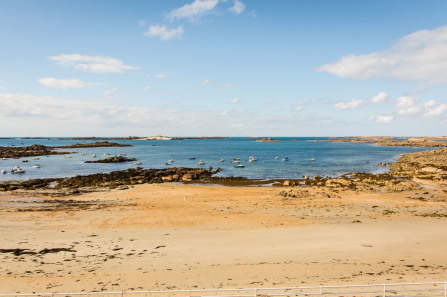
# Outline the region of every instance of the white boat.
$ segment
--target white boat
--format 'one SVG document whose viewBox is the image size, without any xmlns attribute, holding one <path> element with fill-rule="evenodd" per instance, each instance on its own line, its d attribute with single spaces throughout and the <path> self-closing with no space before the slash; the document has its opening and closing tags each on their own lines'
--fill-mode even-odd
<svg viewBox="0 0 447 297">
<path fill-rule="evenodd" d="M 2 174 L 6 174 L 8 172 L 6 170 L 2 170 L 0 171 Z"/>
<path fill-rule="evenodd" d="M 40 158 L 38 157 L 33 157 L 32 160 L 40 160 Z"/>
<path fill-rule="evenodd" d="M 66 155 L 65 158 L 72 158 L 72 156 L 70 155 Z"/>
<path fill-rule="evenodd" d="M 171 160 L 168 161 L 168 163 L 171 163 L 175 161 L 171 159 Z"/>
<path fill-rule="evenodd" d="M 205 162 L 201 160 L 196 164 L 201 165 L 205 165 Z"/>
<path fill-rule="evenodd" d="M 258 160 L 254 157 L 254 156 L 250 156 L 249 158 L 249 162 L 254 162 Z"/>
<path fill-rule="evenodd" d="M 140 165 L 143 163 L 141 161 L 138 161 L 134 162 L 134 165 Z"/>
<path fill-rule="evenodd" d="M 312 152 L 312 158 L 309 159 L 309 161 L 315 161 L 316 159 L 315 160 L 314 155 Z"/>
<path fill-rule="evenodd" d="M 284 157 L 283 160 L 284 161 L 288 161 L 289 160 L 288 157 Z"/>
<path fill-rule="evenodd" d="M 237 164 L 233 166 L 236 168 L 242 168 L 246 167 L 242 164 Z"/>
<path fill-rule="evenodd" d="M 41 165 L 37 164 L 36 164 L 31 167 L 35 168 L 41 168 Z"/>
<path fill-rule="evenodd" d="M 240 160 L 233 160 L 232 163 L 237 164 L 241 163 L 240 162 Z"/>
<path fill-rule="evenodd" d="M 25 169 L 24 171 L 23 168 L 18 166 L 16 166 L 11 169 L 11 173 L 15 174 L 18 173 L 25 173 Z"/>
<path fill-rule="evenodd" d="M 224 162 L 225 160 L 224 159 L 220 159 L 219 162 Z"/>
<path fill-rule="evenodd" d="M 7 160 L 7 158 L 3 157 L 2 160 Z"/>
<path fill-rule="evenodd" d="M 96 156 L 96 154 L 91 154 L 90 157 L 95 158 Z"/>
<path fill-rule="evenodd" d="M 87 155 L 84 153 L 80 153 L 80 155 Z"/>
<path fill-rule="evenodd" d="M 166 164 L 167 166 L 171 165 L 171 162 L 167 162 Z"/>
</svg>

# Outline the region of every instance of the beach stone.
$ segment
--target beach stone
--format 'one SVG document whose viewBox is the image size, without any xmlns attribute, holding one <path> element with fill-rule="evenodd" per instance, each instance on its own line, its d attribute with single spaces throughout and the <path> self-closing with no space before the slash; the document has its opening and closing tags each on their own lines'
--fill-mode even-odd
<svg viewBox="0 0 447 297">
<path fill-rule="evenodd" d="M 178 181 L 180 179 L 180 175 L 179 174 L 176 174 L 172 175 L 172 177 L 174 181 Z"/>
<path fill-rule="evenodd" d="M 162 180 L 165 182 L 172 182 L 174 180 L 172 175 L 168 175 L 170 176 L 166 176 L 162 177 Z"/>
<path fill-rule="evenodd" d="M 187 173 L 182 176 L 182 181 L 192 181 L 194 177 L 194 175 L 189 173 Z"/>
<path fill-rule="evenodd" d="M 289 180 L 285 180 L 287 181 L 284 181 L 283 186 L 290 186 L 291 182 Z"/>
<path fill-rule="evenodd" d="M 434 173 L 442 172 L 444 170 L 439 169 L 435 167 L 425 167 L 421 169 L 423 172 Z"/>
</svg>

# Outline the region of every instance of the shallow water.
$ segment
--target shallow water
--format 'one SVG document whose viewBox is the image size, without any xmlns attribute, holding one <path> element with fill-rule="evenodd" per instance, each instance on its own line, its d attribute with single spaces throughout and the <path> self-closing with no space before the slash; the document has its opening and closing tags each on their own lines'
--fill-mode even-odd
<svg viewBox="0 0 447 297">
<path fill-rule="evenodd" d="M 72 158 L 67 158 L 63 155 L 40 156 L 40 160 L 34 160 L 30 157 L 17 160 L 12 159 L 0 160 L 0 169 L 8 170 L 8 174 L 0 174 L 0 181 L 11 180 L 23 180 L 39 178 L 64 177 L 114 171 L 138 167 L 132 163 L 83 163 L 89 160 L 95 160 L 89 154 L 96 154 L 98 159 L 103 159 L 111 155 L 126 154 L 128 158 L 135 158 L 143 162 L 140 167 L 147 168 L 188 167 L 219 167 L 224 170 L 218 176 L 236 176 L 261 179 L 282 178 L 297 178 L 306 175 L 312 176 L 317 175 L 334 177 L 341 175 L 340 171 L 381 173 L 387 171 L 387 168 L 376 164 L 380 162 L 391 163 L 401 154 L 426 150 L 430 148 L 384 147 L 362 143 L 313 142 L 308 140 L 324 139 L 328 138 L 297 138 L 295 142 L 290 138 L 274 138 L 282 141 L 265 143 L 243 138 L 197 140 L 143 141 L 113 141 L 119 143 L 132 144 L 132 147 L 89 148 L 64 150 L 71 152 Z M 0 146 L 24 146 L 34 144 L 42 144 L 48 146 L 60 146 L 78 143 L 86 143 L 95 141 L 84 141 L 53 139 L 0 139 Z M 21 166 L 27 171 L 23 174 L 11 174 L 10 169 L 16 165 Z M 231 161 L 235 158 L 239 158 L 246 168 L 235 168 Z M 255 156 L 257 162 L 248 162 L 249 156 Z M 202 159 L 206 165 L 200 166 L 196 164 Z M 42 168 L 32 168 L 33 164 L 40 164 Z M 290 161 L 281 161 L 286 155 Z M 170 160 L 174 160 L 170 166 L 165 164 Z M 22 163 L 22 159 L 28 159 L 29 163 Z M 218 162 L 223 158 L 225 162 Z M 309 160 L 315 157 L 315 161 Z"/>
</svg>

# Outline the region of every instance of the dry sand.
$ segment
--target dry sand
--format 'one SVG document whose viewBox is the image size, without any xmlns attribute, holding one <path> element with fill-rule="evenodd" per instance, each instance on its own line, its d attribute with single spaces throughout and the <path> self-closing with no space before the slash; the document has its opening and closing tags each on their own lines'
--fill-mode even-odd
<svg viewBox="0 0 447 297">
<path fill-rule="evenodd" d="M 30 197 L 22 198 L 9 192 L 0 195 L 0 216 L 1 262 L 0 273 L 1 293 L 58 292 L 216 288 L 303 286 L 307 285 L 447 281 L 447 203 L 439 199 L 430 199 L 445 194 L 441 188 L 428 188 L 421 191 L 398 193 L 380 193 L 310 189 L 299 198 L 285 198 L 278 194 L 286 188 L 258 187 L 226 187 L 173 184 L 138 185 L 126 191 L 99 192 L 64 198 Z M 67 250 L 46 252 L 41 250 L 63 248 Z M 16 255 L 5 249 L 16 249 Z M 426 201 L 414 199 L 424 197 Z"/>
</svg>

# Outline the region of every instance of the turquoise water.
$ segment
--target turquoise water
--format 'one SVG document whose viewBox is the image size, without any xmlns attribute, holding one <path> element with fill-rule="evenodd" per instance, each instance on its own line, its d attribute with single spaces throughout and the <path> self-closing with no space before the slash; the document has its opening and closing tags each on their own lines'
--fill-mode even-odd
<svg viewBox="0 0 447 297">
<path fill-rule="evenodd" d="M 69 149 L 65 151 L 73 152 L 72 158 L 67 158 L 63 155 L 41 156 L 39 161 L 28 158 L 0 160 L 0 169 L 8 170 L 8 174 L 0 174 L 0 181 L 11 180 L 24 180 L 37 178 L 64 177 L 114 171 L 138 167 L 132 163 L 95 163 L 87 164 L 83 162 L 92 159 L 89 154 L 96 154 L 98 159 L 109 157 L 107 153 L 112 155 L 127 154 L 127 158 L 135 158 L 143 162 L 140 167 L 147 168 L 188 167 L 221 167 L 222 171 L 217 176 L 235 176 L 262 179 L 285 178 L 299 178 L 304 175 L 339 176 L 341 171 L 365 172 L 378 173 L 386 172 L 387 168 L 376 164 L 380 162 L 390 163 L 398 158 L 399 154 L 426 150 L 430 148 L 383 147 L 362 143 L 313 142 L 312 140 L 328 138 L 297 138 L 295 142 L 290 138 L 275 138 L 282 142 L 265 143 L 243 138 L 195 140 L 143 141 L 113 141 L 119 143 L 135 145 L 132 147 Z M 33 144 L 42 144 L 48 146 L 59 146 L 77 143 L 85 143 L 94 141 L 85 141 L 50 139 L 0 139 L 0 146 L 25 146 Z M 10 169 L 16 165 L 21 166 L 27 171 L 23 174 L 10 174 Z M 231 161 L 235 158 L 239 158 L 246 168 L 235 168 Z M 249 156 L 255 156 L 257 162 L 248 162 Z M 198 160 L 203 160 L 206 164 L 202 166 L 197 165 Z M 40 164 L 42 168 L 33 168 L 32 164 Z M 290 159 L 286 162 L 281 160 L 286 156 Z M 170 166 L 165 164 L 170 160 L 174 160 Z M 24 159 L 28 159 L 28 164 L 20 161 Z M 313 157 L 316 161 L 308 161 Z M 218 161 L 225 158 L 224 162 Z"/>
</svg>

